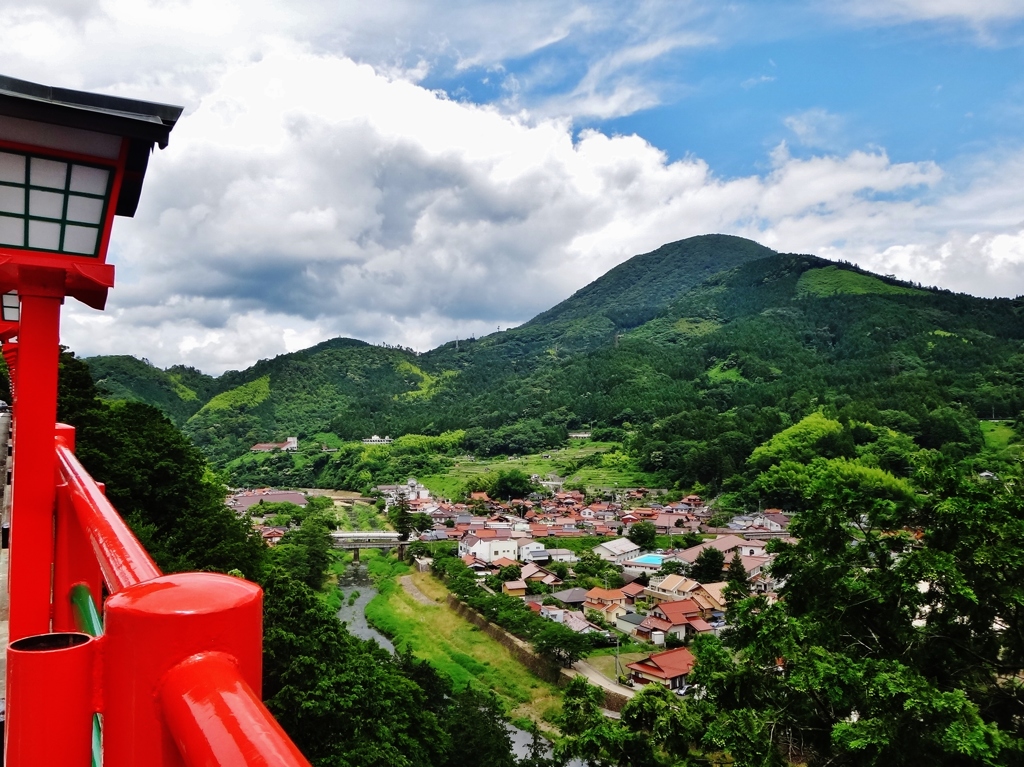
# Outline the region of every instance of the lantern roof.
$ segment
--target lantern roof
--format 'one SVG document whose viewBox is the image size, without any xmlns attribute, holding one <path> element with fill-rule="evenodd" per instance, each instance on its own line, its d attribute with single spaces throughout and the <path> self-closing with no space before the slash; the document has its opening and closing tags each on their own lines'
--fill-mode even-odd
<svg viewBox="0 0 1024 767">
<path fill-rule="evenodd" d="M 122 137 L 128 141 L 127 162 L 115 213 L 121 216 L 133 217 L 138 204 L 149 156 L 154 145 L 165 148 L 172 128 L 183 111 L 182 107 L 43 85 L 0 75 L 0 116 L 44 123 Z"/>
</svg>

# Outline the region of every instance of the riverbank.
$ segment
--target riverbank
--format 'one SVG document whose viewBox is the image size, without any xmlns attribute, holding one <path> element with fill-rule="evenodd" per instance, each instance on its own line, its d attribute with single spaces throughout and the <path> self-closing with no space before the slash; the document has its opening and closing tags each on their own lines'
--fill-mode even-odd
<svg viewBox="0 0 1024 767">
<path fill-rule="evenodd" d="M 367 559 L 368 571 L 374 576 L 379 593 L 367 604 L 366 617 L 371 625 L 391 638 L 400 650 L 408 647 L 416 657 L 423 659 L 450 677 L 457 686 L 468 685 L 494 692 L 505 703 L 509 716 L 514 720 L 528 719 L 540 723 L 551 723 L 561 712 L 561 693 L 556 686 L 538 679 L 514 659 L 507 649 L 478 628 L 459 616 L 446 603 L 447 589 L 428 573 L 412 572 L 411 568 L 392 559 L 375 557 Z M 398 578 L 404 578 L 413 588 L 403 588 Z"/>
</svg>

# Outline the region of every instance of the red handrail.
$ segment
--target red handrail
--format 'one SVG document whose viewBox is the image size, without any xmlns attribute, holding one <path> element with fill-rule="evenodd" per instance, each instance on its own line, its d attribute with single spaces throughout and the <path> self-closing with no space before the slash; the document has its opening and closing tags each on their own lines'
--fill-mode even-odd
<svg viewBox="0 0 1024 767">
<path fill-rule="evenodd" d="M 136 584 L 159 577 L 162 573 L 155 563 L 81 464 L 63 438 L 58 437 L 56 450 L 59 472 L 66 483 L 80 527 L 86 536 L 97 561 L 108 589 L 112 593 L 116 593 Z"/>
<path fill-rule="evenodd" d="M 192 767 L 203 765 L 247 765 L 251 767 L 306 767 L 308 763 L 274 719 L 263 717 L 266 726 L 261 728 L 251 726 L 265 710 L 258 698 L 243 680 L 229 657 L 219 653 L 205 653 L 191 657 L 166 673 L 160 692 L 161 704 L 168 727 L 176 744 L 186 763 Z"/>
<path fill-rule="evenodd" d="M 127 767 L 142 763 L 163 767 L 184 764 L 188 767 L 270 767 L 310 767 L 305 759 L 261 701 L 262 592 L 256 584 L 214 573 L 188 573 L 165 576 L 75 456 L 73 428 L 60 426 L 56 439 L 57 479 L 57 541 L 54 568 L 55 626 L 71 622 L 70 596 L 74 587 L 86 584 L 98 599 L 101 575 L 112 597 L 102 605 L 106 618 L 97 679 L 104 722 L 103 759 L 112 767 Z"/>
</svg>

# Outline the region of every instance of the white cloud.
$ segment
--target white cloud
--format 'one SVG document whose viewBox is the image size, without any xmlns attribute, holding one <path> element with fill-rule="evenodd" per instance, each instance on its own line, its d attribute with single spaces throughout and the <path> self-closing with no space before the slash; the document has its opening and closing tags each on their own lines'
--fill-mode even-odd
<svg viewBox="0 0 1024 767">
<path fill-rule="evenodd" d="M 821 108 L 813 108 L 784 118 L 783 123 L 795 136 L 800 144 L 813 149 L 836 149 L 842 140 L 843 121 L 840 116 Z"/>
<path fill-rule="evenodd" d="M 137 218 L 118 221 L 110 259 L 118 265 L 118 282 L 104 316 L 74 305 L 66 312 L 65 341 L 82 353 L 130 352 L 164 365 L 182 361 L 216 373 L 339 334 L 421 348 L 523 322 L 629 257 L 683 237 L 715 231 L 749 236 L 777 249 L 841 257 L 902 276 L 988 294 L 1024 292 L 1016 184 L 1024 156 L 963 170 L 975 180 L 951 191 L 941 168 L 930 162 L 895 163 L 880 151 L 795 159 L 779 146 L 767 174 L 720 180 L 698 157 L 673 162 L 641 138 L 584 131 L 574 143 L 570 124 L 557 120 L 524 121 L 495 110 L 451 101 L 409 82 L 392 80 L 350 60 L 279 47 L 255 62 L 238 62 L 225 70 L 209 95 L 175 128 L 170 147 L 154 156 Z"/>
<path fill-rule="evenodd" d="M 808 156 L 796 159 L 780 144 L 764 173 L 723 180 L 697 156 L 673 161 L 641 138 L 586 131 L 574 138 L 572 116 L 612 117 L 651 107 L 665 96 L 656 70 L 680 50 L 725 40 L 746 6 L 698 2 L 543 0 L 522 3 L 391 0 L 387 2 L 238 0 L 41 0 L 32 3 L 0 1 L 5 75 L 187 105 L 169 148 L 154 155 L 137 218 L 117 221 L 111 253 L 119 278 L 105 314 L 68 302 L 63 339 L 81 353 L 133 353 L 165 366 L 182 361 L 215 373 L 340 334 L 418 348 L 523 322 L 634 254 L 686 236 L 718 231 L 748 236 L 776 248 L 843 258 L 913 279 L 989 295 L 1024 293 L 1018 180 L 1024 172 L 1024 152 L 947 168 L 928 162 L 895 162 L 883 151 L 845 151 L 840 117 L 821 109 L 792 115 L 786 123 Z M 505 85 L 506 102 L 489 108 L 457 102 L 417 85 L 442 66 L 459 73 L 478 66 Z M 946 0 L 942 17 L 985 23 L 1010 15 L 1000 3 L 956 4 Z M 902 0 L 894 6 L 907 18 L 927 17 L 925 4 Z M 535 64 L 505 68 L 511 60 L 534 56 Z M 868 2 L 849 7 L 881 19 Z"/>
<path fill-rule="evenodd" d="M 980 24 L 996 21 L 1024 18 L 1024 8 L 1018 0 L 853 0 L 842 7 L 848 12 L 860 16 L 879 19 L 908 21 L 919 20 L 954 20 Z"/>
</svg>

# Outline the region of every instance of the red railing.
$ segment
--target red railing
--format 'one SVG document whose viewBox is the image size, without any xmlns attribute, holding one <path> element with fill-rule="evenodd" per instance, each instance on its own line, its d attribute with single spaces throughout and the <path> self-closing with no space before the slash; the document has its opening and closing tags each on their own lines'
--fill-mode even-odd
<svg viewBox="0 0 1024 767">
<path fill-rule="evenodd" d="M 58 425 L 56 441 L 57 483 L 56 535 L 53 574 L 53 632 L 13 641 L 8 651 L 7 766 L 87 764 L 92 748 L 94 713 L 102 717 L 102 762 L 107 767 L 305 766 L 309 764 L 261 702 L 262 660 L 262 590 L 244 579 L 212 573 L 163 574 L 74 455 L 74 429 Z M 110 596 L 94 606 L 104 615 L 102 637 L 84 635 L 72 603 L 72 591 L 80 598 L 85 586 L 95 603 L 105 591 Z"/>
</svg>

